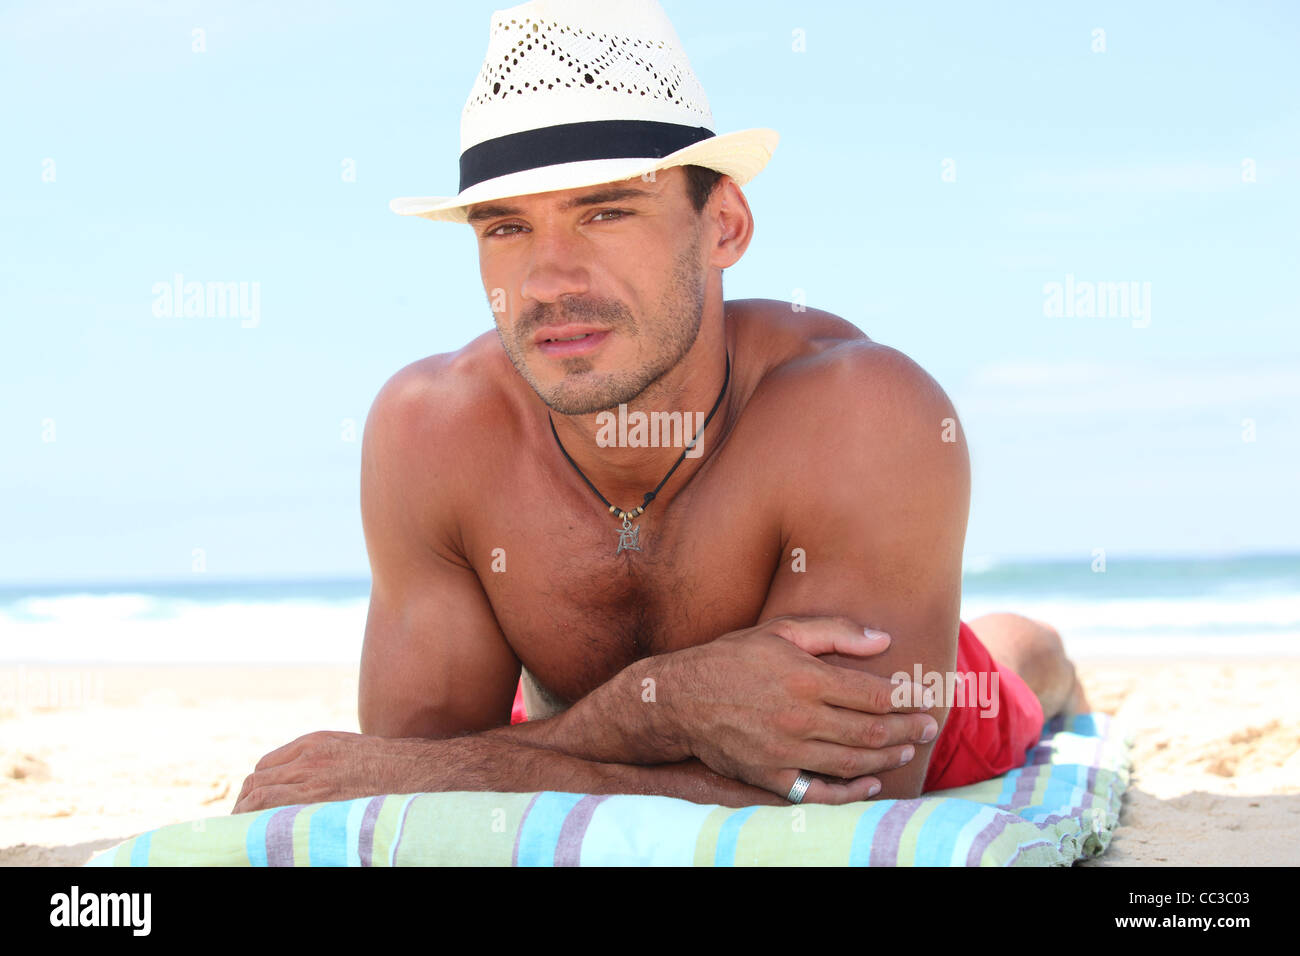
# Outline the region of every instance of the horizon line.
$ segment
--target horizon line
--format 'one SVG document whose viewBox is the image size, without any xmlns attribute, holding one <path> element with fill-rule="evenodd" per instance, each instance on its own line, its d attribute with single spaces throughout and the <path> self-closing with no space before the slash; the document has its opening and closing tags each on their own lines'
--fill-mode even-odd
<svg viewBox="0 0 1300 956">
<path fill-rule="evenodd" d="M 65 591 L 88 588 L 117 591 L 176 585 L 206 585 L 210 586 L 260 584 L 273 585 L 372 584 L 371 573 L 333 573 L 307 576 L 278 574 L 264 575 L 221 576 L 192 572 L 168 577 L 134 578 L 72 578 L 64 579 L 0 580 L 0 594 L 26 590 Z M 1107 565 L 1118 562 L 1152 562 L 1169 561 L 1196 562 L 1266 558 L 1300 558 L 1300 551 L 1251 550 L 1247 551 L 1187 552 L 1106 552 Z M 1092 554 L 1082 552 L 1077 555 L 1040 555 L 972 556 L 970 562 L 963 562 L 962 576 L 977 575 L 1016 565 L 1064 565 L 1090 562 Z"/>
</svg>

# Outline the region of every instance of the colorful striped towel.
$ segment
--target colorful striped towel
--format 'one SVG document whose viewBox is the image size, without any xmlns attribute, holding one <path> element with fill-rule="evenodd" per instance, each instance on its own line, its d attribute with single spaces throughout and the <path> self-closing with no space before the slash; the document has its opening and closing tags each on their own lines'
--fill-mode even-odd
<svg viewBox="0 0 1300 956">
<path fill-rule="evenodd" d="M 733 809 L 663 797 L 589 795 L 549 792 L 519 794 L 478 792 L 390 795 L 276 809 L 172 825 L 142 834 L 90 860 L 89 866 L 204 865 L 302 866 L 503 865 L 920 865 L 1019 866 L 1064 865 L 1103 853 L 1109 843 L 1129 778 L 1129 736 L 1112 717 L 1099 713 L 1049 721 L 1041 742 L 1027 754 L 1026 766 L 989 781 L 908 800 L 881 800 L 836 807 L 817 805 Z"/>
</svg>

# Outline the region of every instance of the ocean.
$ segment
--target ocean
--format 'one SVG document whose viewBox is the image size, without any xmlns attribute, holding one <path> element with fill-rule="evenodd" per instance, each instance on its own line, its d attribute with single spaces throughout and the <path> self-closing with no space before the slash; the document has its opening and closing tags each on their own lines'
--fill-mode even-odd
<svg viewBox="0 0 1300 956">
<path fill-rule="evenodd" d="M 360 656 L 370 587 L 369 578 L 326 580 L 210 580 L 198 575 L 180 581 L 22 587 L 0 585 L 0 663 L 356 663 Z M 962 618 L 968 621 L 990 611 L 1011 611 L 1047 621 L 1059 630 L 1072 657 L 1300 656 L 1300 553 L 1204 558 L 1109 558 L 1104 571 L 1094 570 L 1087 556 L 1077 561 L 987 562 L 966 568 L 963 578 Z"/>
</svg>

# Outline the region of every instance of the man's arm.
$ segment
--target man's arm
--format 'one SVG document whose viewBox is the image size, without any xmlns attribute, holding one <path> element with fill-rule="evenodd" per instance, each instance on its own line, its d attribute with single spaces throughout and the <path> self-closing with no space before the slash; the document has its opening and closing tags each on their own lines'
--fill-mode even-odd
<svg viewBox="0 0 1300 956">
<path fill-rule="evenodd" d="M 517 792 L 550 791 L 598 794 L 635 794 L 672 796 L 700 803 L 714 803 L 735 807 L 785 802 L 771 792 L 717 775 L 698 762 L 648 767 L 586 761 L 560 752 L 526 746 L 491 732 L 450 739 L 391 738 L 327 731 L 310 733 L 266 755 L 245 781 L 232 812 L 240 813 L 299 803 L 335 801 L 383 793 L 471 791 Z"/>
<path fill-rule="evenodd" d="M 377 396 L 362 437 L 361 514 L 372 570 L 372 590 L 362 655 L 359 706 L 362 735 L 333 732 L 310 733 L 264 756 L 245 782 L 234 812 L 386 792 L 473 790 L 661 794 L 733 806 L 782 802 L 770 792 L 721 776 L 678 751 L 647 750 L 643 757 L 681 761 L 653 767 L 584 759 L 563 752 L 564 732 L 542 720 L 511 729 L 508 724 L 520 664 L 501 631 L 475 572 L 457 552 L 455 514 L 469 499 L 450 457 L 421 456 L 431 434 L 455 419 L 461 390 L 443 381 L 440 356 L 397 373 Z M 653 724 L 618 718 L 651 716 L 639 707 L 610 708 L 586 728 L 580 714 L 566 714 L 566 725 L 583 739 L 582 746 L 599 750 L 642 749 L 657 735 Z M 456 447 L 457 435 L 445 435 L 448 447 Z M 627 697 L 639 703 L 639 685 Z M 610 701 L 622 698 L 615 685 Z"/>
<path fill-rule="evenodd" d="M 557 717 L 510 727 L 507 720 L 521 666 L 501 631 L 476 573 L 462 556 L 456 515 L 474 506 L 479 489 L 444 456 L 427 455 L 430 439 L 449 448 L 464 447 L 468 439 L 453 430 L 483 409 L 463 408 L 467 388 L 450 371 L 435 367 L 400 371 L 381 391 L 367 421 L 362 448 L 362 515 L 373 580 L 362 660 L 359 705 L 361 730 L 369 736 L 441 739 L 491 733 L 496 755 L 508 742 L 543 749 L 580 761 L 554 759 L 555 772 L 573 785 L 575 774 L 588 774 L 583 790 L 599 793 L 620 772 L 622 792 L 655 791 L 698 799 L 764 801 L 762 789 L 736 781 L 742 771 L 716 761 L 730 773 L 720 773 L 696 762 L 683 715 L 693 709 L 727 709 L 727 695 L 744 700 L 749 709 L 738 722 L 766 743 L 779 741 L 780 733 L 764 729 L 791 711 L 792 702 L 770 675 L 781 672 L 802 679 L 803 689 L 832 687 L 846 700 L 864 700 L 888 710 L 887 698 L 861 676 L 825 666 L 792 642 L 821 653 L 838 646 L 844 653 L 878 653 L 883 643 L 821 625 L 785 623 L 784 640 L 764 634 L 743 643 L 726 639 L 690 655 L 695 671 L 679 652 L 639 660 Z M 877 769 L 890 766 L 906 740 L 877 740 L 875 750 L 863 753 L 854 782 L 816 784 L 808 801 L 843 802 L 868 796 Z M 530 759 L 503 760 L 499 771 L 515 777 L 493 781 L 504 789 L 553 789 L 558 785 L 542 775 L 546 760 L 527 753 Z M 771 792 L 788 791 L 790 782 L 750 772 L 745 778 Z M 925 718 L 915 717 L 893 724 L 897 735 L 920 736 Z M 694 671 L 726 673 L 726 687 L 703 687 Z M 658 703 L 645 703 L 642 684 L 649 677 L 659 688 Z M 478 746 L 462 741 L 441 750 L 454 765 L 456 749 Z M 745 751 L 747 742 L 737 740 L 731 755 Z M 725 738 L 726 728 L 710 731 L 710 737 Z"/>
<path fill-rule="evenodd" d="M 812 453 L 798 464 L 783 539 L 783 563 L 775 576 L 760 619 L 789 614 L 842 615 L 889 633 L 894 641 L 885 653 L 867 658 L 828 657 L 824 659 L 886 677 L 897 672 L 951 673 L 955 667 L 961 591 L 961 561 L 969 508 L 970 470 L 967 446 L 953 406 L 938 384 L 900 351 L 856 340 L 819 357 L 819 373 L 802 402 L 792 401 L 790 413 L 802 421 L 805 437 L 813 440 Z M 902 767 L 881 773 L 881 798 L 920 796 L 933 741 L 918 745 L 915 757 Z M 928 712 L 943 726 L 948 711 L 941 702 Z M 802 565 L 791 555 L 802 548 Z"/>
<path fill-rule="evenodd" d="M 381 736 L 441 738 L 485 730 L 507 723 L 520 664 L 501 632 L 473 569 L 459 554 L 457 513 L 472 504 L 464 468 L 450 450 L 464 445 L 454 430 L 457 416 L 469 413 L 455 393 L 456 377 L 446 357 L 436 356 L 399 371 L 381 390 L 372 407 L 363 435 L 361 474 L 361 516 L 373 579 L 360 670 L 359 717 L 362 732 Z M 428 454 L 431 446 L 448 452 Z"/>
<path fill-rule="evenodd" d="M 398 790 L 491 789 L 522 791 L 549 789 L 597 793 L 662 793 L 699 801 L 744 805 L 765 802 L 772 794 L 722 776 L 691 759 L 687 749 L 674 742 L 660 719 L 664 710 L 644 707 L 638 675 L 628 671 L 616 676 L 601 696 L 581 703 L 553 720 L 507 726 L 521 666 L 501 631 L 476 573 L 460 554 L 455 514 L 470 505 L 472 492 L 447 457 L 418 456 L 433 435 L 456 421 L 456 389 L 444 385 L 445 370 L 420 372 L 412 366 L 393 377 L 375 400 L 363 437 L 361 491 L 363 524 L 372 571 L 372 589 L 361 664 L 359 710 L 362 733 L 387 738 L 426 738 L 424 746 L 406 746 L 403 752 L 421 755 L 416 763 L 400 758 L 397 740 L 387 753 L 406 781 L 392 780 Z M 323 765 L 331 736 L 313 735 L 265 757 L 258 769 L 277 767 L 296 759 Z M 600 754 L 602 759 L 585 759 L 565 752 L 566 745 L 581 755 Z M 457 447 L 459 436 L 445 435 L 447 447 Z"/>
<path fill-rule="evenodd" d="M 266 756 L 246 782 L 236 810 L 296 801 L 425 789 L 574 790 L 597 793 L 656 793 L 735 806 L 769 802 L 787 792 L 799 766 L 845 778 L 813 783 L 806 801 L 841 803 L 867 798 L 878 783 L 873 774 L 894 764 L 907 741 L 919 741 L 932 720 L 920 714 L 890 714 L 887 682 L 825 664 L 812 655 L 838 650 L 847 658 L 879 653 L 886 642 L 866 637 L 848 622 L 782 620 L 717 639 L 702 647 L 639 661 L 558 717 L 509 728 L 506 724 L 520 665 L 498 626 L 477 576 L 458 552 L 455 515 L 474 498 L 447 460 L 412 453 L 428 446 L 428 434 L 469 411 L 457 408 L 457 388 L 440 389 L 428 374 L 404 370 L 385 386 L 373 408 L 363 441 L 362 514 L 374 578 L 361 673 L 360 710 L 363 735 L 312 734 Z M 834 711 L 838 728 L 822 742 L 802 739 L 803 716 Z M 641 693 L 645 675 L 658 681 L 661 704 L 646 706 Z M 691 758 L 704 742 L 709 747 L 707 765 Z M 859 744 L 864 726 L 887 731 Z M 854 772 L 841 771 L 846 754 Z"/>
</svg>

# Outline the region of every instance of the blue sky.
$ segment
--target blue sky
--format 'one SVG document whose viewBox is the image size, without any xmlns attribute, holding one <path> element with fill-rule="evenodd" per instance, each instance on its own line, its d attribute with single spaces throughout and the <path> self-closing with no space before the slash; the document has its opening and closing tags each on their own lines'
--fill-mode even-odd
<svg viewBox="0 0 1300 956">
<path fill-rule="evenodd" d="M 699 3 L 664 1 L 711 102 L 717 131 L 770 125 L 783 135 L 771 165 L 745 189 L 758 225 L 750 251 L 724 278 L 727 298 L 801 296 L 918 360 L 953 397 L 972 445 L 973 491 L 967 558 L 1203 553 L 1295 549 L 1300 542 L 1300 325 L 1300 7 L 1290 3 Z M 485 49 L 492 3 L 7 3 L 0 7 L 0 518 L 0 582 L 152 579 L 188 576 L 197 547 L 213 577 L 367 574 L 358 507 L 359 431 L 375 393 L 394 370 L 429 353 L 452 350 L 491 326 L 469 227 L 396 217 L 386 209 L 390 197 L 455 192 L 459 114 Z M 259 321 L 156 315 L 154 287 L 180 273 L 186 280 L 259 283 Z M 1149 322 L 1114 316 L 1046 315 L 1044 285 L 1070 282 L 1133 282 L 1150 290 Z"/>
</svg>

